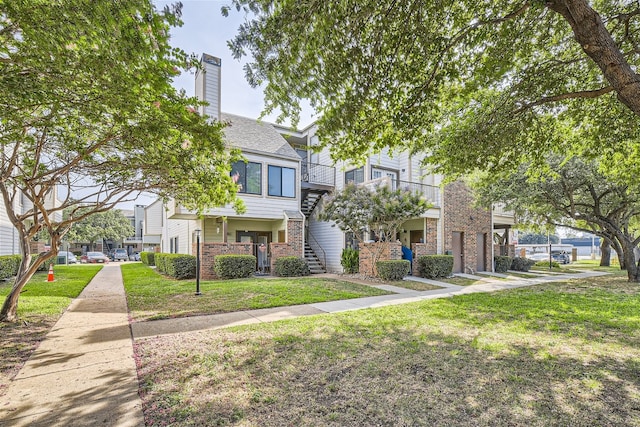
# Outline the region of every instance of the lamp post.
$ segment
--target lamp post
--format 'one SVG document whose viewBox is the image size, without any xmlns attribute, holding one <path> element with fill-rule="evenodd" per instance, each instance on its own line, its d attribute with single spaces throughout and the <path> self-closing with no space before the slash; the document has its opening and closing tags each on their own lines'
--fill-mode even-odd
<svg viewBox="0 0 640 427">
<path fill-rule="evenodd" d="M 199 228 L 194 230 L 196 237 L 196 291 L 195 295 L 198 296 L 202 295 L 200 291 L 200 235 L 201 231 Z"/>
</svg>

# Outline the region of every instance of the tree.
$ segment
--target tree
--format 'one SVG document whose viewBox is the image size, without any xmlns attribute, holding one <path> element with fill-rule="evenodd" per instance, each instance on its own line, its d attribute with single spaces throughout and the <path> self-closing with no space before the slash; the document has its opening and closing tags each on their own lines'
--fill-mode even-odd
<svg viewBox="0 0 640 427">
<path fill-rule="evenodd" d="M 553 234 L 550 235 L 542 233 L 527 232 L 519 234 L 518 239 L 518 244 L 546 244 L 550 243 L 555 244 L 559 243 L 559 239 L 557 235 Z"/>
<path fill-rule="evenodd" d="M 95 242 L 104 240 L 120 240 L 133 235 L 135 231 L 129 219 L 123 215 L 122 211 L 115 209 L 107 211 L 96 213 L 86 217 L 82 220 L 74 223 L 73 225 L 65 236 L 68 241 L 89 243 L 92 248 L 94 248 Z"/>
<path fill-rule="evenodd" d="M 332 221 L 345 233 L 351 233 L 358 242 L 362 243 L 369 232 L 373 232 L 380 242 L 394 242 L 402 224 L 409 219 L 420 217 L 431 205 L 418 193 L 414 193 L 401 189 L 391 190 L 383 181 L 382 185 L 372 187 L 350 183 L 341 190 L 331 195 L 323 206 L 319 216 L 319 220 Z M 380 244 L 374 253 L 372 268 L 375 269 L 375 265 L 382 253 L 383 248 Z M 370 274 L 376 274 L 373 270 Z"/>
<path fill-rule="evenodd" d="M 512 170 L 523 161 L 544 163 L 544 154 L 553 146 L 571 155 L 602 156 L 601 165 L 629 180 L 640 173 L 640 152 L 636 149 L 640 134 L 640 77 L 634 71 L 640 64 L 640 5 L 632 1 L 574 0 L 499 0 L 483 1 L 365 0 L 356 2 L 313 0 L 301 2 L 265 0 L 233 0 L 233 7 L 250 11 L 256 17 L 242 25 L 230 45 L 236 57 L 250 56 L 245 73 L 251 85 L 265 84 L 265 113 L 281 110 L 281 118 L 298 118 L 301 99 L 308 99 L 318 115 L 319 136 L 335 158 L 361 163 L 370 152 L 388 148 L 425 153 L 434 170 L 449 175 L 461 175 L 479 168 L 493 171 Z"/>
<path fill-rule="evenodd" d="M 561 156 L 548 156 L 548 168 L 556 172 L 541 175 L 527 164 L 523 164 L 507 179 L 500 179 L 487 175 L 473 183 L 480 204 L 498 201 L 505 203 L 508 209 L 513 209 L 520 220 L 524 223 L 567 227 L 580 231 L 596 234 L 611 244 L 619 256 L 621 268 L 626 269 L 629 281 L 640 282 L 640 273 L 634 251 L 640 242 L 640 187 L 620 184 L 610 180 L 600 170 L 597 162 L 584 161 L 576 158 L 567 161 Z"/>
<path fill-rule="evenodd" d="M 9 219 L 17 231 L 23 258 L 12 288 L 0 312 L 0 321 L 15 321 L 20 292 L 38 267 L 53 257 L 71 225 L 97 212 L 106 212 L 120 202 L 134 199 L 145 190 L 195 210 L 236 202 L 236 188 L 229 174 L 231 163 L 239 159 L 239 153 L 225 149 L 222 133 L 223 124 L 209 121 L 195 113 L 198 102 L 171 87 L 173 77 L 197 61 L 169 44 L 169 27 L 180 24 L 180 6 L 157 11 L 150 0 L 73 2 L 40 2 L 17 0 L 0 2 L 0 101 L 2 113 L 0 120 L 0 194 Z M 51 238 L 51 252 L 41 254 L 32 264 L 29 241 L 43 229 Z M 17 210 L 18 200 L 22 201 L 23 209 Z"/>
</svg>

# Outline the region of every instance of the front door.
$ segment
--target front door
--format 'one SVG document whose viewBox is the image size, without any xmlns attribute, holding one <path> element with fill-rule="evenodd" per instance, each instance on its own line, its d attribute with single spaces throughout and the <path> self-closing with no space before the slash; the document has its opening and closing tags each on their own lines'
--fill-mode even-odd
<svg viewBox="0 0 640 427">
<path fill-rule="evenodd" d="M 477 260 L 476 271 L 486 271 L 486 267 L 485 263 L 486 257 L 486 239 L 487 235 L 483 233 L 477 233 L 477 248 L 476 252 Z"/>
<path fill-rule="evenodd" d="M 453 273 L 463 273 L 463 232 L 452 232 L 452 243 L 453 267 Z"/>
</svg>

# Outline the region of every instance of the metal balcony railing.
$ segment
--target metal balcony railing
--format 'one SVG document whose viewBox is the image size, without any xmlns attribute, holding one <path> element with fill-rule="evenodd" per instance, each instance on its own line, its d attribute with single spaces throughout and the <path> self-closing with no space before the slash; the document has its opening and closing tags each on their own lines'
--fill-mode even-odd
<svg viewBox="0 0 640 427">
<path fill-rule="evenodd" d="M 394 179 L 390 177 L 384 177 L 380 178 L 377 178 L 362 184 L 370 188 L 374 188 L 382 186 L 386 186 L 390 187 L 392 191 L 399 189 L 422 195 L 427 200 L 437 207 L 440 207 L 440 191 L 439 187 L 415 182 L 402 181 Z"/>
<path fill-rule="evenodd" d="M 335 167 L 312 163 L 303 163 L 301 170 L 302 171 L 301 176 L 303 182 L 307 182 L 310 184 L 315 184 L 335 187 Z"/>
</svg>

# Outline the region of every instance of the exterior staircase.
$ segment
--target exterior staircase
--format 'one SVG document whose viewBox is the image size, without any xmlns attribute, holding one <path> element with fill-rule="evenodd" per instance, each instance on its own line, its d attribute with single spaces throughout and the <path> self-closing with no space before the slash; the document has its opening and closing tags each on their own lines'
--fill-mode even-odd
<svg viewBox="0 0 640 427">
<path fill-rule="evenodd" d="M 313 250 L 306 241 L 304 247 L 304 252 L 305 260 L 309 267 L 311 274 L 319 274 L 326 273 L 326 270 L 322 263 Z"/>
<path fill-rule="evenodd" d="M 319 202 L 325 192 L 313 192 L 307 191 L 303 193 L 301 205 L 301 210 L 304 215 L 308 218 L 311 214 Z"/>
</svg>

